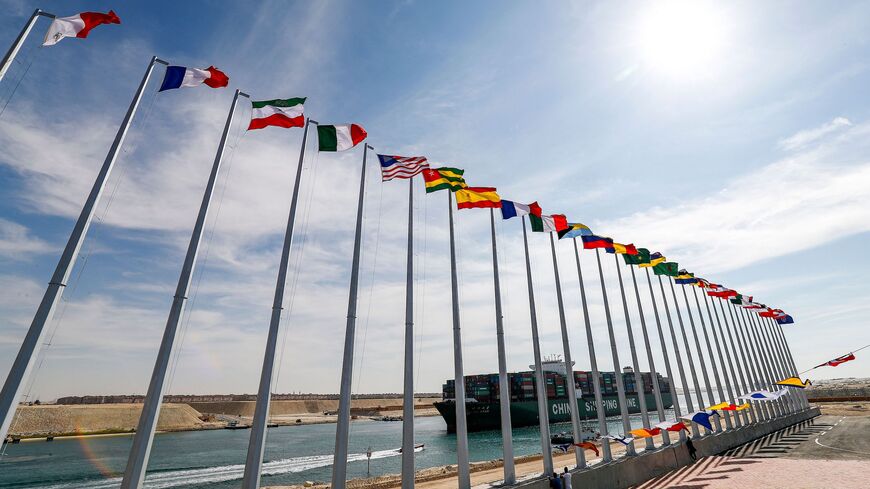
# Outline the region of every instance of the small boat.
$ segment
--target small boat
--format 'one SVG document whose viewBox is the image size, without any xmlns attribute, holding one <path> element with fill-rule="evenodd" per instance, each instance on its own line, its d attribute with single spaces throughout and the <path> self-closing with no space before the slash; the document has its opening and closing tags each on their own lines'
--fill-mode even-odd
<svg viewBox="0 0 870 489">
<path fill-rule="evenodd" d="M 419 452 L 423 450 L 424 450 L 425 444 L 418 444 L 414 446 L 414 452 Z M 402 453 L 402 448 L 398 448 L 398 453 Z"/>
</svg>

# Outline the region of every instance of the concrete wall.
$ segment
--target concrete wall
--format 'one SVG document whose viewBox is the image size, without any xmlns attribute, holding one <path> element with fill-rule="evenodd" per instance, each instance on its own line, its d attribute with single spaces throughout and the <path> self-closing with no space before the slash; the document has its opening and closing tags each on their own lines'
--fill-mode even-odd
<svg viewBox="0 0 870 489">
<path fill-rule="evenodd" d="M 692 463 L 687 450 L 682 444 L 678 443 L 635 457 L 624 457 L 608 464 L 598 464 L 588 469 L 572 471 L 572 488 L 592 488 L 623 489 L 640 484 L 650 479 Z M 819 408 L 813 408 L 808 410 L 778 419 L 708 436 L 694 441 L 698 457 L 714 455 L 742 445 L 761 437 L 820 415 Z M 538 479 L 513 486 L 525 489 L 547 489 L 549 485 L 547 479 Z"/>
</svg>

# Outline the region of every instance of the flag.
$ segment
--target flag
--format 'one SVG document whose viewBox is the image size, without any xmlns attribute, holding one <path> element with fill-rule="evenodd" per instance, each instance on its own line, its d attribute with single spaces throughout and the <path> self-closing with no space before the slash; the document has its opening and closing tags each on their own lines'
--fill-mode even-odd
<svg viewBox="0 0 870 489">
<path fill-rule="evenodd" d="M 579 236 L 587 236 L 592 234 L 591 229 L 585 225 L 581 223 L 568 223 L 567 229 L 558 232 L 559 235 L 559 239 L 566 238 L 575 238 Z"/>
<path fill-rule="evenodd" d="M 775 309 L 767 308 L 767 310 L 759 313 L 759 317 L 772 318 L 779 318 L 787 315 L 780 309 Z"/>
<path fill-rule="evenodd" d="M 685 419 L 696 423 L 706 428 L 711 431 L 714 430 L 710 421 L 710 417 L 719 414 L 715 411 L 697 411 L 680 417 L 681 419 Z"/>
<path fill-rule="evenodd" d="M 854 352 L 844 355 L 832 360 L 819 365 L 814 368 L 818 368 L 824 366 L 830 366 L 835 367 L 843 363 L 850 361 L 855 360 Z"/>
<path fill-rule="evenodd" d="M 664 275 L 674 277 L 678 275 L 678 263 L 674 262 L 663 262 L 653 267 L 653 270 L 656 275 Z"/>
<path fill-rule="evenodd" d="M 762 304 L 749 301 L 748 303 L 742 304 L 743 307 L 747 309 L 766 309 L 766 306 Z"/>
<path fill-rule="evenodd" d="M 530 213 L 540 215 L 541 209 L 537 202 L 533 202 L 532 204 L 521 204 L 511 201 L 503 199 L 501 207 L 503 219 L 507 219 L 529 215 Z"/>
<path fill-rule="evenodd" d="M 594 443 L 588 442 L 582 442 L 580 443 L 575 443 L 574 445 L 581 448 L 591 450 L 598 456 L 600 455 L 599 452 L 598 448 Z"/>
<path fill-rule="evenodd" d="M 677 420 L 671 421 L 666 421 L 659 423 L 655 425 L 656 428 L 663 429 L 670 432 L 678 432 L 684 430 L 688 431 L 688 427 L 682 422 Z"/>
<path fill-rule="evenodd" d="M 781 325 L 786 324 L 793 324 L 794 320 L 790 315 L 786 314 L 783 316 L 775 318 L 776 322 Z"/>
<path fill-rule="evenodd" d="M 595 235 L 592 234 L 588 235 L 582 235 L 581 237 L 583 244 L 584 249 L 588 249 L 605 248 L 609 247 L 614 241 L 610 238 L 602 237 Z"/>
<path fill-rule="evenodd" d="M 422 172 L 427 193 L 431 193 L 443 189 L 449 189 L 454 192 L 467 186 L 463 178 L 464 170 L 446 167 L 434 169 L 427 169 Z"/>
<path fill-rule="evenodd" d="M 711 287 L 711 283 L 705 279 L 698 277 L 697 276 L 697 280 L 694 285 L 700 288 L 709 288 Z"/>
<path fill-rule="evenodd" d="M 695 278 L 693 273 L 690 273 L 684 270 L 680 270 L 678 274 L 675 278 L 675 283 L 684 285 L 689 284 L 693 284 L 697 282 L 697 279 Z"/>
<path fill-rule="evenodd" d="M 712 410 L 719 411 L 717 410 L 730 411 L 741 411 L 750 408 L 750 404 L 746 403 L 738 405 L 731 403 L 725 402 L 708 407 L 707 410 Z"/>
<path fill-rule="evenodd" d="M 638 251 L 633 244 L 624 245 L 622 244 L 613 242 L 610 247 L 605 248 L 606 252 L 613 254 L 613 253 L 626 255 L 637 255 Z"/>
<path fill-rule="evenodd" d="M 319 151 L 326 152 L 333 152 L 349 150 L 364 140 L 367 136 L 366 131 L 360 126 L 356 124 L 344 124 L 340 125 L 318 125 L 318 131 Z"/>
<path fill-rule="evenodd" d="M 627 446 L 628 445 L 634 441 L 634 438 L 629 436 L 606 435 L 605 435 L 601 437 L 614 440 L 622 444 Z"/>
<path fill-rule="evenodd" d="M 662 429 L 657 427 L 650 429 L 643 428 L 632 430 L 628 433 L 638 439 L 643 438 L 649 438 L 660 434 Z"/>
<path fill-rule="evenodd" d="M 552 446 L 554 449 L 563 453 L 568 453 L 568 449 L 573 445 L 571 444 L 557 444 Z"/>
<path fill-rule="evenodd" d="M 378 154 L 382 173 L 382 181 L 388 181 L 394 179 L 408 179 L 420 173 L 424 170 L 429 168 L 426 157 L 407 157 L 391 155 L 384 155 Z"/>
<path fill-rule="evenodd" d="M 501 208 L 501 200 L 499 196 L 496 192 L 496 188 L 490 187 L 466 187 L 455 192 L 455 196 L 458 209 L 479 208 Z"/>
<path fill-rule="evenodd" d="M 739 396 L 738 399 L 742 399 L 760 401 L 770 401 L 778 399 L 784 395 L 788 392 L 788 388 L 784 388 L 774 392 L 771 392 L 766 390 L 762 390 L 754 391 L 742 396 Z"/>
<path fill-rule="evenodd" d="M 91 30 L 95 27 L 104 24 L 121 24 L 120 19 L 111 9 L 108 13 L 90 12 L 83 12 L 74 16 L 59 18 L 55 18 L 50 25 L 44 39 L 43 46 L 49 46 L 55 44 L 65 37 L 69 37 L 86 38 Z"/>
<path fill-rule="evenodd" d="M 190 68 L 179 66 L 168 66 L 165 73 L 164 79 L 159 91 L 162 91 L 184 87 L 194 87 L 204 84 L 212 88 L 221 88 L 227 86 L 229 79 L 226 74 L 212 66 L 206 69 Z"/>
<path fill-rule="evenodd" d="M 801 381 L 800 377 L 790 377 L 775 383 L 777 385 L 795 387 L 803 389 L 808 386 L 812 385 L 809 379 L 805 381 Z"/>
<path fill-rule="evenodd" d="M 641 267 L 654 267 L 666 261 L 666 258 L 659 252 L 655 252 L 650 254 L 650 258 L 648 263 L 642 263 L 638 265 Z"/>
<path fill-rule="evenodd" d="M 739 294 L 733 290 L 717 284 L 710 284 L 710 288 L 707 292 L 708 296 L 715 297 L 726 299 L 730 297 L 735 297 Z"/>
<path fill-rule="evenodd" d="M 736 305 L 742 306 L 746 307 L 752 303 L 752 296 L 745 296 L 738 293 L 737 295 L 730 299 L 730 302 Z"/>
<path fill-rule="evenodd" d="M 260 101 L 252 101 L 252 110 L 251 121 L 247 130 L 259 129 L 271 126 L 286 128 L 299 127 L 303 127 L 305 122 L 303 113 L 305 97 L 298 98 L 279 99 Z"/>
<path fill-rule="evenodd" d="M 650 253 L 648 249 L 642 248 L 637 248 L 637 254 L 622 254 L 624 260 L 627 265 L 637 265 L 646 264 L 650 263 Z"/>
<path fill-rule="evenodd" d="M 537 232 L 557 232 L 565 230 L 568 226 L 567 219 L 564 215 L 556 214 L 548 216 L 535 215 L 530 213 L 529 215 L 529 219 L 532 231 Z"/>
</svg>

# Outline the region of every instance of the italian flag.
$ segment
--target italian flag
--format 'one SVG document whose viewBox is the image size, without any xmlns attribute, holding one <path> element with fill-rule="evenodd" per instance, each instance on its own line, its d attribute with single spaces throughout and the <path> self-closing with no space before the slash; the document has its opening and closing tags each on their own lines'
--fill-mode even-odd
<svg viewBox="0 0 870 489">
<path fill-rule="evenodd" d="M 307 98 L 301 98 L 279 99 L 263 101 L 252 101 L 252 118 L 248 130 L 259 129 L 270 126 L 274 126 L 286 128 L 299 127 L 304 126 L 303 104 Z"/>
<path fill-rule="evenodd" d="M 367 136 L 366 131 L 360 126 L 356 124 L 345 124 L 343 125 L 318 125 L 319 150 L 331 152 L 344 151 L 352 148 L 364 140 Z"/>
</svg>

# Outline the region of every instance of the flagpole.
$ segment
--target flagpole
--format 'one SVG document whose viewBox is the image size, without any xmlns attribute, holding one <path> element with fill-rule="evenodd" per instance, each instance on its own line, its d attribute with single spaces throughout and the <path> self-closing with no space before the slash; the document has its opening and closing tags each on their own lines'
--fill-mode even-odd
<svg viewBox="0 0 870 489">
<path fill-rule="evenodd" d="M 668 388 L 672 398 L 674 411 L 677 418 L 681 417 L 681 412 L 674 384 L 674 379 L 669 358 L 661 321 L 658 310 L 649 271 L 649 267 L 644 267 L 646 273 L 652 306 L 659 336 L 660 344 L 668 380 Z M 667 430 L 663 429 L 663 445 L 670 445 L 669 435 L 664 434 Z M 663 409 L 663 402 L 660 400 L 661 396 L 661 388 L 660 384 L 658 388 L 659 396 L 657 402 L 661 409 Z M 682 429 L 680 435 L 681 440 L 685 440 L 685 435 Z M 661 412 L 660 417 L 663 421 L 666 420 Z M 658 383 L 657 374 L 654 382 Z"/>
<path fill-rule="evenodd" d="M 746 328 L 744 319 L 738 310 L 736 314 L 738 320 L 736 328 L 739 333 L 741 341 L 749 353 L 750 365 L 752 368 L 755 381 L 754 386 L 755 389 L 762 389 L 764 384 L 763 375 L 759 360 L 752 346 L 748 341 L 748 333 L 744 333 L 744 329 Z M 769 420 L 776 416 L 771 407 L 767 402 L 761 401 L 759 403 L 763 412 L 763 420 Z"/>
<path fill-rule="evenodd" d="M 138 489 L 143 485 L 162 401 L 167 371 L 176 337 L 178 326 L 183 314 L 205 223 L 222 161 L 227 138 L 232 124 L 239 96 L 249 97 L 237 89 L 234 95 L 215 157 L 191 237 L 171 307 L 151 379 L 129 455 L 121 485 L 122 489 Z"/>
<path fill-rule="evenodd" d="M 536 383 L 536 394 L 542 451 L 544 476 L 548 476 L 553 473 L 553 461 L 549 425 L 548 400 L 545 385 L 545 379 L 542 366 L 534 290 L 531 269 L 525 216 L 522 216 L 523 236 L 529 298 L 530 315 Z"/>
<path fill-rule="evenodd" d="M 405 330 L 404 347 L 404 383 L 402 433 L 402 489 L 413 489 L 415 485 L 414 412 L 414 360 L 413 356 L 414 344 L 413 299 L 413 274 L 414 270 L 413 249 L 413 191 L 414 179 L 409 177 L 408 182 L 408 226 L 406 288 Z"/>
<path fill-rule="evenodd" d="M 707 350 L 711 367 L 713 371 L 713 375 L 717 390 L 720 398 L 723 402 L 725 396 L 715 359 L 705 321 L 704 320 L 697 292 L 697 287 L 690 287 L 692 288 L 695 301 Z M 729 430 L 733 428 L 731 418 L 727 412 L 724 416 L 725 422 L 725 428 Z M 713 393 L 711 389 L 708 393 L 711 400 L 711 405 L 718 404 L 713 401 Z M 713 323 L 712 316 L 710 316 L 710 327 L 713 328 Z M 720 421 L 718 428 L 720 432 L 722 428 Z M 722 363 L 723 375 L 724 377 L 724 363 Z M 707 313 L 710 313 L 708 305 Z"/>
<path fill-rule="evenodd" d="M 698 398 L 698 410 L 704 410 L 704 405 L 703 397 L 701 397 L 701 390 L 694 364 L 692 355 L 680 309 L 677 299 L 673 280 L 668 279 L 671 287 L 675 310 L 676 311 L 681 331 L 687 359 L 689 366 L 695 391 Z M 688 399 L 691 393 L 687 392 L 686 396 Z M 710 431 L 705 426 L 705 430 Z"/>
<path fill-rule="evenodd" d="M 753 354 L 748 345 L 742 331 L 740 317 L 740 311 L 735 308 L 731 303 L 732 318 L 733 330 L 734 328 L 737 344 L 739 345 L 746 369 L 748 382 L 747 388 L 752 389 L 761 389 L 760 378 L 757 369 L 757 363 L 753 359 Z M 757 413 L 754 406 L 752 410 L 756 418 L 756 422 L 763 421 L 770 419 L 767 406 L 762 402 L 756 401 L 755 406 L 759 406 Z"/>
<path fill-rule="evenodd" d="M 773 318 L 761 318 L 758 327 L 759 333 L 768 349 L 774 373 L 778 376 L 780 380 L 790 376 L 789 370 L 785 368 L 778 353 L 776 346 L 772 340 L 769 331 L 769 325 L 767 320 Z M 796 389 L 789 389 L 789 396 L 785 397 L 789 413 L 793 413 L 800 410 L 799 402 L 796 395 Z"/>
<path fill-rule="evenodd" d="M 553 235 L 555 233 L 551 232 L 549 234 L 553 262 L 557 301 L 560 323 L 564 357 L 566 368 L 566 382 L 569 401 L 568 403 L 572 426 L 574 443 L 579 443 L 583 441 L 581 435 L 580 422 L 578 410 L 579 408 L 576 393 L 575 379 L 571 354 L 562 293 L 561 284 Z M 575 460 L 577 468 L 582 468 L 586 466 L 584 449 L 575 446 Z"/>
<path fill-rule="evenodd" d="M 636 387 L 635 388 L 640 408 L 643 427 L 646 429 L 651 429 L 650 421 L 646 403 L 646 398 L 643 386 L 643 381 L 639 365 L 627 301 L 624 288 L 618 254 L 614 253 L 613 255 L 617 272 L 626 325 L 630 351 L 634 373 Z M 652 450 L 656 447 L 652 437 L 647 437 L 645 440 L 647 450 Z"/>
<path fill-rule="evenodd" d="M 757 354 L 759 363 L 759 369 L 761 376 L 763 388 L 774 389 L 773 384 L 774 380 L 767 361 L 753 326 L 752 314 L 747 312 L 746 317 L 745 326 L 747 333 L 747 337 L 751 338 L 753 347 Z M 770 403 L 774 416 L 778 417 L 783 415 L 782 406 L 780 402 L 781 399 L 777 399 Z"/>
<path fill-rule="evenodd" d="M 664 307 L 674 350 L 674 353 L 680 376 L 681 384 L 689 413 L 694 412 L 694 408 L 690 390 L 680 354 L 677 336 L 671 316 L 663 283 L 661 276 L 658 276 Z M 694 438 L 700 437 L 699 429 L 695 423 L 690 423 Z M 675 414 L 679 415 L 679 399 L 674 389 L 673 396 L 675 400 Z M 679 319 L 679 308 L 675 301 L 674 305 Z M 685 435 L 680 435 L 682 440 Z"/>
<path fill-rule="evenodd" d="M 787 367 L 789 367 L 794 375 L 799 375 L 790 353 L 788 350 L 788 345 L 784 336 L 781 325 L 775 321 L 771 323 L 773 328 L 774 336 L 778 340 L 783 357 Z M 802 390 L 800 398 L 803 409 L 807 409 L 810 407 L 805 390 Z"/>
<path fill-rule="evenodd" d="M 685 284 L 681 284 L 681 286 L 684 297 L 687 314 L 690 324 L 700 364 L 701 371 L 705 385 L 708 399 L 713 403 L 713 392 L 703 355 L 699 339 L 687 295 Z M 716 432 L 721 432 L 722 428 L 721 423 L 718 416 L 714 418 L 714 427 Z M 703 397 L 699 391 L 698 395 L 699 399 L 699 410 L 705 410 Z M 702 323 L 703 325 L 703 318 L 701 318 Z"/>
<path fill-rule="evenodd" d="M 357 296 L 358 290 L 364 204 L 367 155 L 367 149 L 374 149 L 366 143 L 364 147 L 360 181 L 352 265 L 347 313 L 340 396 L 339 403 L 331 489 L 344 489 L 346 485 L 346 477 L 348 450 L 354 354 L 354 347 L 357 306 Z"/>
<path fill-rule="evenodd" d="M 716 301 L 709 299 L 713 305 L 712 309 L 715 314 L 718 328 L 719 334 L 728 364 L 731 376 L 733 380 L 733 391 L 731 384 L 728 385 L 729 395 L 735 404 L 743 404 L 736 397 L 740 395 L 740 382 L 744 382 L 742 369 L 738 361 L 736 349 L 734 353 L 733 361 L 728 345 L 722 323 L 725 322 L 727 328 L 727 321 L 721 301 L 719 301 L 719 306 L 722 312 L 721 319 L 716 307 Z M 742 421 L 740 412 L 735 413 L 736 424 L 739 428 L 743 424 L 750 424 L 748 410 L 742 410 Z M 735 368 L 735 363 L 739 371 L 740 377 L 738 378 Z M 732 349 L 734 348 L 732 342 Z"/>
<path fill-rule="evenodd" d="M 721 343 L 717 334 L 717 325 L 721 336 L 721 324 L 719 316 L 714 306 L 711 313 L 710 301 L 714 300 L 705 293 L 702 293 L 705 299 L 705 304 L 710 322 L 710 327 L 717 351 L 720 364 L 722 368 L 722 375 L 728 395 L 728 399 L 732 402 L 736 404 L 735 394 L 732 388 L 732 384 L 736 384 L 737 380 L 731 359 L 726 347 L 724 356 L 722 346 L 724 343 L 724 335 Z M 738 411 L 732 411 L 731 416 L 733 419 L 734 427 L 741 427 L 742 425 Z M 731 378 L 729 379 L 725 361 L 726 355 L 728 362 L 727 366 L 730 370 Z M 716 324 L 714 325 L 712 313 L 715 313 L 716 320 Z M 720 386 L 720 395 L 725 396 Z"/>
<path fill-rule="evenodd" d="M 582 306 L 586 331 L 588 349 L 593 378 L 592 381 L 599 429 L 599 433 L 604 436 L 609 434 L 606 422 L 606 410 L 603 401 L 600 382 L 600 372 L 598 367 L 591 327 L 591 323 L 588 311 L 587 301 L 580 260 L 580 255 L 576 237 L 573 241 L 580 288 Z M 602 461 L 605 463 L 612 461 L 612 455 L 609 443 L 602 443 Z"/>
<path fill-rule="evenodd" d="M 613 362 L 615 379 L 617 384 L 617 392 L 624 434 L 627 435 L 631 430 L 627 407 L 626 393 L 618 353 L 611 314 L 608 302 L 606 289 L 599 251 L 597 247 L 595 250 L 604 305 L 606 321 L 607 324 Z M 632 456 L 637 454 L 633 443 L 629 443 L 626 447 L 626 456 Z"/>
<path fill-rule="evenodd" d="M 304 127 L 303 135 L 293 189 L 281 256 L 279 266 L 263 363 L 251 429 L 242 484 L 242 489 L 259 489 L 260 474 L 265 448 L 267 421 L 270 406 L 272 381 L 278 336 L 283 306 L 283 299 L 293 233 L 309 125 L 318 123 L 308 118 Z"/>
<path fill-rule="evenodd" d="M 748 324 L 747 328 L 751 333 L 759 353 L 766 376 L 767 384 L 772 391 L 776 389 L 775 383 L 777 380 L 775 370 L 772 365 L 770 357 L 770 352 L 763 343 L 758 328 L 758 315 L 749 314 Z M 780 416 L 787 414 L 787 409 L 786 400 L 781 397 L 774 401 L 775 405 L 778 410 Z"/>
<path fill-rule="evenodd" d="M 26 23 L 17 37 L 10 47 L 0 63 L 0 82 L 4 78 L 7 72 L 29 34 L 40 16 L 54 19 L 55 15 L 43 11 L 37 8 Z"/>
<path fill-rule="evenodd" d="M 5 440 L 14 417 L 18 402 L 34 363 L 42 347 L 46 324 L 51 320 L 57 304 L 60 300 L 85 238 L 109 176 L 115 164 L 120 149 L 127 135 L 129 127 L 136 112 L 156 63 L 168 64 L 155 56 L 151 58 L 143 77 L 120 126 L 91 190 L 71 233 L 50 281 L 0 393 L 0 443 Z"/>
<path fill-rule="evenodd" d="M 663 405 L 662 397 L 658 380 L 658 375 L 654 359 L 652 352 L 647 328 L 638 286 L 637 283 L 635 269 L 633 266 L 629 266 L 632 278 L 640 320 L 642 333 L 646 350 L 650 372 L 653 392 L 658 416 L 660 422 L 666 421 Z M 662 442 L 663 445 L 669 445 L 670 443 L 668 432 L 667 430 L 661 430 Z M 638 395 L 646 396 L 645 392 Z"/>
<path fill-rule="evenodd" d="M 734 354 L 734 362 L 736 365 L 740 379 L 742 385 L 738 385 L 735 389 L 738 396 L 742 394 L 742 389 L 751 389 L 751 374 L 746 361 L 745 353 L 741 344 L 735 338 L 736 333 L 732 332 L 732 330 L 736 331 L 736 326 L 732 327 L 727 318 L 724 307 L 720 301 L 719 305 L 722 312 L 722 317 L 731 347 Z M 750 409 L 745 412 L 745 421 L 747 424 L 752 423 L 756 423 L 760 420 L 759 415 L 754 409 Z M 734 322 L 734 315 L 733 310 L 729 307 L 732 325 Z M 741 356 L 744 361 L 742 366 L 740 360 Z M 736 398 L 734 402 L 740 402 Z M 749 403 L 748 399 L 743 401 Z M 732 307 L 735 305 L 729 303 Z"/>
<path fill-rule="evenodd" d="M 504 485 L 511 485 L 516 483 L 512 438 L 512 427 L 510 410 L 511 396 L 510 385 L 507 372 L 502 308 L 500 286 L 494 210 L 490 208 L 493 268 L 497 342 L 497 348 L 499 375 L 499 397 L 503 455 Z"/>
</svg>

